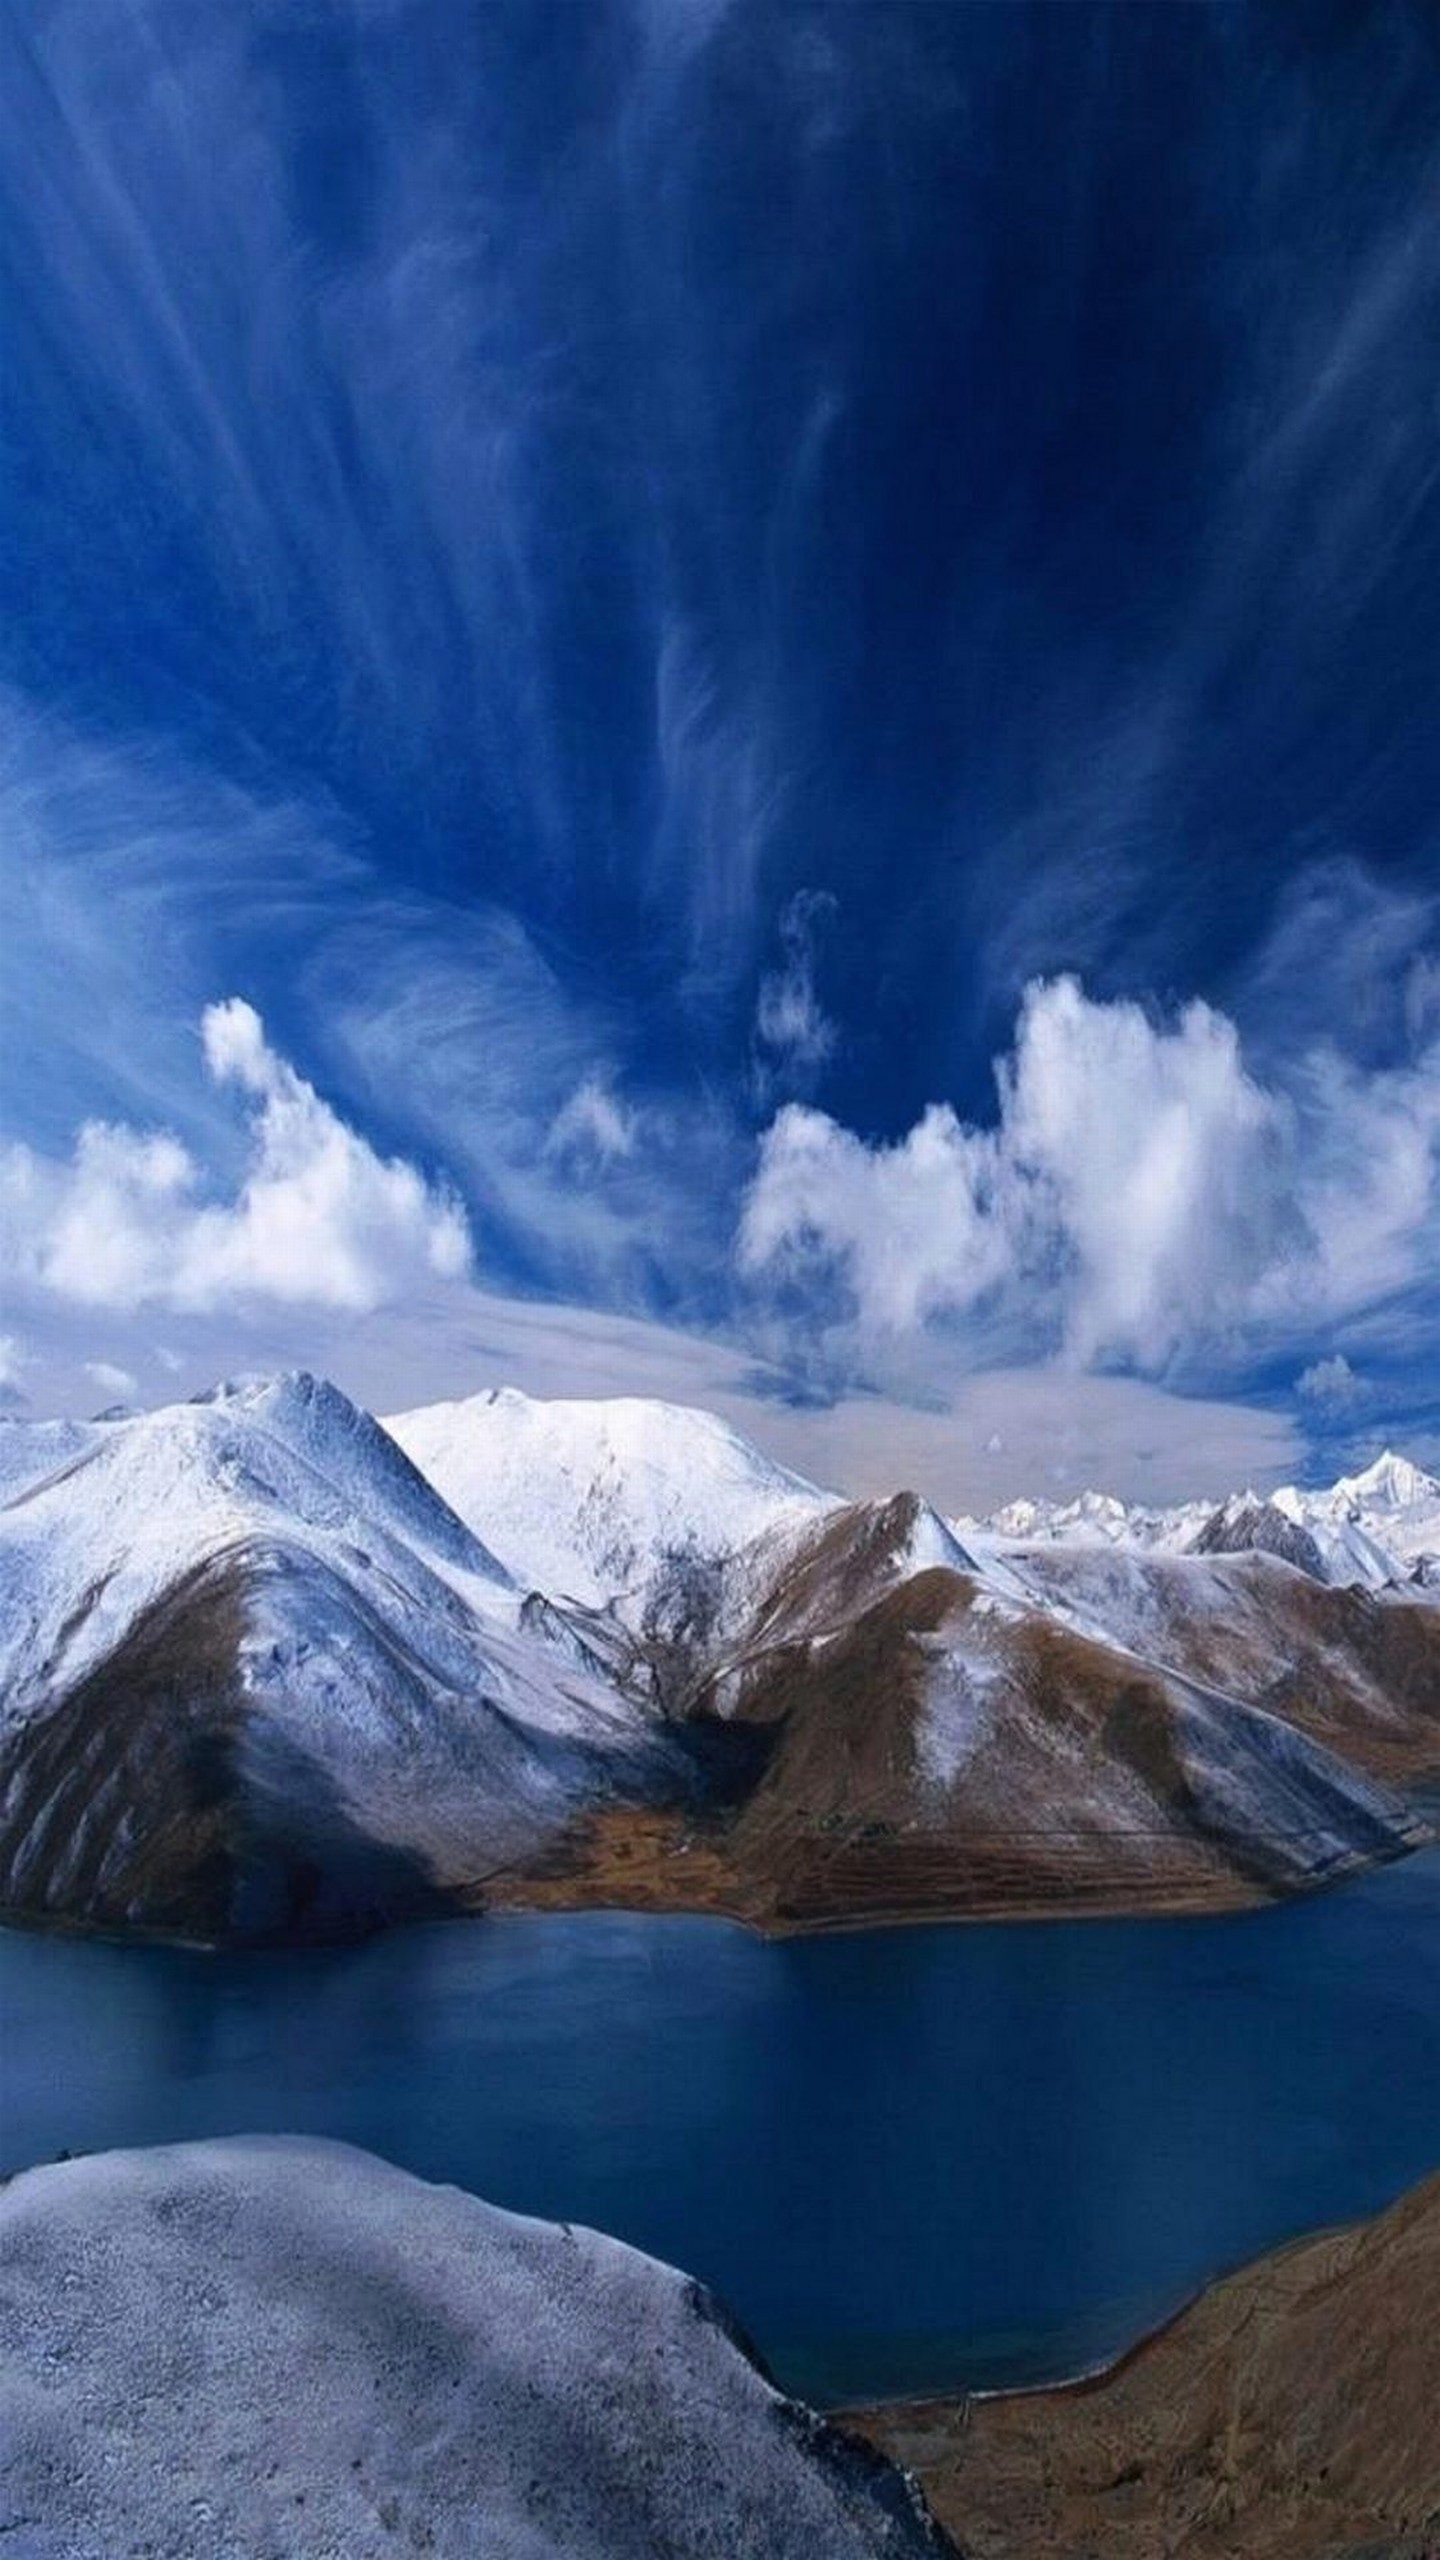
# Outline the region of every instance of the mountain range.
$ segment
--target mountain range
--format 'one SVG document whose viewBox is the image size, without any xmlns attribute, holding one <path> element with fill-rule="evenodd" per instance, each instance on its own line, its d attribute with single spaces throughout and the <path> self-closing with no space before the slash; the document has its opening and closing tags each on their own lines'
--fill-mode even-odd
<svg viewBox="0 0 1440 2560">
<path fill-rule="evenodd" d="M 896 1917 L 1225 1906 L 1317 1884 L 1427 1841 L 1440 1778 L 1440 1483 L 1393 1454 L 1333 1487 L 1146 1512 L 1098 1495 L 948 1522 L 913 1493 L 858 1504 L 787 1473 L 712 1414 L 642 1401 L 538 1402 L 507 1388 L 377 1422 L 324 1380 L 293 1374 L 232 1383 L 159 1412 L 0 1426 L 0 1915 L 16 1920 L 223 1941 L 326 1936 L 429 1912 L 588 1902 L 725 1911 L 767 1928 Z"/>
<path fill-rule="evenodd" d="M 1321 1581 L 1381 1589 L 1413 1584 L 1424 1588 L 1440 1580 L 1440 1483 L 1412 1462 L 1386 1449 L 1368 1469 L 1316 1491 L 1286 1485 L 1264 1498 L 1252 1491 L 1234 1494 L 1219 1505 L 1191 1502 L 1159 1510 L 1127 1505 L 1115 1497 L 1089 1491 L 1063 1504 L 1022 1499 L 1008 1505 L 983 1526 L 994 1535 L 1023 1542 L 1106 1543 L 1174 1553 L 1239 1551 L 1251 1547 L 1281 1555 Z"/>
</svg>

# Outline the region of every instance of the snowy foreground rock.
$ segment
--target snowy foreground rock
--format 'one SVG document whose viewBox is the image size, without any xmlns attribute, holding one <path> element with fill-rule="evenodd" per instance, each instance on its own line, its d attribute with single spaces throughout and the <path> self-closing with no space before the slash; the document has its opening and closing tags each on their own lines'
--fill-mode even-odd
<svg viewBox="0 0 1440 2560">
<path fill-rule="evenodd" d="M 0 2549 L 31 2560 L 384 2560 L 405 2551 L 466 2560 L 914 2560 L 951 2551 L 907 2477 L 772 2390 L 700 2287 L 676 2272 L 595 2233 L 513 2217 L 344 2146 L 290 2139 L 249 2138 L 98 2157 L 22 2174 L 0 2198 Z"/>
</svg>

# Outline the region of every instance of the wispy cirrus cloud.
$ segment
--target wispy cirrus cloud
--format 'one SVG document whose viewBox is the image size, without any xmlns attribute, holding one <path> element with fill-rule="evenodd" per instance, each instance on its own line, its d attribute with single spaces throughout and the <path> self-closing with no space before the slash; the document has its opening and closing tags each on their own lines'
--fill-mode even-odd
<svg viewBox="0 0 1440 2560">
<path fill-rule="evenodd" d="M 85 1373 L 97 1389 L 113 1399 L 131 1400 L 138 1392 L 138 1381 L 131 1371 L 111 1361 L 95 1359 L 84 1363 Z"/>
<path fill-rule="evenodd" d="M 593 1071 L 584 1076 L 557 1113 L 545 1137 L 546 1154 L 569 1165 L 606 1164 L 632 1157 L 639 1138 L 636 1112 L 619 1096 L 611 1079 Z"/>
<path fill-rule="evenodd" d="M 0 891 L 6 916 L 0 943 L 0 1128 L 45 1145 L 60 1144 L 79 1119 L 103 1113 L 162 1119 L 196 1141 L 219 1134 L 212 1093 L 195 1076 L 194 1023 L 215 985 L 240 974 L 265 978 L 276 959 L 313 948 L 375 881 L 339 811 L 323 797 L 288 792 L 272 778 L 246 786 L 217 773 L 161 740 L 95 732 L 0 689 Z"/>
<path fill-rule="evenodd" d="M 1295 1380 L 1295 1391 L 1298 1399 L 1329 1416 L 1348 1415 L 1364 1402 L 1365 1383 L 1344 1354 L 1334 1354 L 1308 1365 Z"/>
<path fill-rule="evenodd" d="M 367 1117 L 399 1113 L 410 1136 L 451 1168 L 467 1199 L 487 1263 L 529 1285 L 638 1310 L 655 1302 L 720 1315 L 728 1222 L 747 1153 L 744 1125 L 726 1094 L 659 1078 L 642 1036 L 604 999 L 572 991 L 513 914 L 477 904 L 465 911 L 438 900 L 383 904 L 336 930 L 306 981 L 330 1058 Z"/>
<path fill-rule="evenodd" d="M 764 974 L 759 987 L 754 1030 L 757 1051 L 756 1086 L 761 1099 L 772 1098 L 776 1089 L 807 1087 L 834 1052 L 838 1038 L 837 1027 L 824 1010 L 816 987 L 817 949 L 822 933 L 838 916 L 837 900 L 829 892 L 810 889 L 798 891 L 784 905 L 778 922 L 783 965 Z"/>
<path fill-rule="evenodd" d="M 1430 357 L 1439 293 L 1431 36 L 1407 7 L 1301 36 L 1248 13 L 1035 13 L 598 0 L 555 42 L 523 11 L 392 0 L 374 6 L 36 0 L 0 32 L 0 443 L 0 675 L 2 1111 L 54 1253 L 65 1200 L 104 1210 L 134 1287 L 161 1289 L 145 1224 L 172 1238 L 203 1329 L 274 1267 L 241 1210 L 276 1098 L 204 1071 L 194 1026 L 216 988 L 244 986 L 311 1096 L 375 1163 L 456 1184 L 485 1272 L 615 1322 L 664 1312 L 783 1356 L 860 1429 L 859 1375 L 923 1396 L 941 1360 L 1125 1365 L 1201 1387 L 1264 1368 L 1273 1394 L 1341 1355 L 1366 1377 L 1434 1363 L 1433 1076 L 1440 970 L 1432 854 L 1439 502 Z M 380 1252 L 369 1225 L 322 1246 L 322 1165 L 359 1216 L 360 1174 L 318 1139 L 303 1196 L 318 1271 Z M 420 1217 L 408 1285 L 438 1289 Z M 144 1381 L 147 1347 L 102 1339 Z"/>
<path fill-rule="evenodd" d="M 376 852 L 326 795 L 290 796 L 269 782 L 230 783 L 174 749 L 136 738 L 99 739 L 0 694 L 0 890 L 7 917 L 0 958 L 0 1136 L 58 1158 L 81 1122 L 165 1129 L 214 1181 L 239 1177 L 242 1133 L 215 1077 L 199 1074 L 195 1024 L 216 984 L 242 977 L 263 1009 L 299 1026 L 306 1057 L 349 1116 L 383 1133 L 387 1147 L 429 1154 L 462 1186 L 492 1268 L 542 1287 L 586 1288 L 641 1303 L 665 1266 L 672 1295 L 723 1259 L 725 1200 L 743 1174 L 742 1123 L 720 1092 L 689 1093 L 661 1082 L 620 1005 L 568 985 L 512 910 L 394 886 Z M 626 1094 L 625 1066 L 638 1050 L 646 1091 Z"/>
</svg>

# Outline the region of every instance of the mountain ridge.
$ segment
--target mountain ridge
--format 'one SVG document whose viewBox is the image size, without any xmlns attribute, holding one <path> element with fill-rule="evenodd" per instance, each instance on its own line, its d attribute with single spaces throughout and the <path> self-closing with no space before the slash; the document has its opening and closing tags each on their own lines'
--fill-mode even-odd
<svg viewBox="0 0 1440 2560">
<path fill-rule="evenodd" d="M 635 1399 L 538 1401 L 504 1389 L 378 1422 L 325 1381 L 293 1372 L 227 1383 L 190 1403 L 90 1424 L 7 1425 L 0 1446 L 0 1915 L 211 1937 L 323 1933 L 428 1911 L 541 1901 L 719 1909 L 769 1928 L 900 1917 L 1229 1905 L 1326 1881 L 1433 1837 L 1425 1799 L 1440 1782 L 1440 1612 L 1403 1566 L 1421 1551 L 1440 1486 L 1394 1454 L 1311 1502 L 1304 1524 L 1270 1498 L 1133 1515 L 1107 1497 L 979 1524 L 946 1521 L 915 1493 L 857 1504 L 779 1468 L 714 1415 Z M 1395 1573 L 1376 1578 L 1380 1515 L 1401 1521 Z"/>
<path fill-rule="evenodd" d="M 1219 1540 L 1228 1525 L 1248 1518 L 1261 1530 L 1267 1521 L 1281 1521 L 1309 1546 L 1308 1570 L 1327 1581 L 1364 1583 L 1372 1587 L 1440 1579 L 1440 1479 L 1386 1447 L 1367 1468 L 1315 1489 L 1286 1484 L 1264 1497 L 1248 1486 L 1213 1503 L 1193 1500 L 1162 1507 L 1126 1504 L 1121 1498 L 1091 1489 L 1060 1502 L 1021 1496 L 980 1521 L 961 1516 L 953 1523 L 959 1536 L 980 1533 L 1002 1544 L 1103 1543 L 1174 1553 L 1196 1552 L 1207 1537 Z"/>
</svg>

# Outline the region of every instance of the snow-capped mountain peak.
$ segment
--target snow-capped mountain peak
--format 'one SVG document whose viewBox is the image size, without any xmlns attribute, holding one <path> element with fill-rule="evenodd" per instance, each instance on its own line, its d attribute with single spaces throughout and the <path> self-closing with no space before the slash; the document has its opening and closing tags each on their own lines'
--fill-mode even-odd
<svg viewBox="0 0 1440 2560">
<path fill-rule="evenodd" d="M 60 1425 L 13 1426 L 0 1504 L 0 1585 L 7 1599 L 0 1661 L 8 1710 L 15 1711 L 35 1678 L 51 1679 L 62 1654 L 74 1678 L 165 1592 L 198 1564 L 241 1548 L 276 1543 L 368 1585 L 408 1591 L 411 1612 L 443 1614 L 452 1596 L 505 1624 L 515 1620 L 520 1597 L 499 1563 L 426 1482 L 378 1424 L 328 1382 L 297 1372 L 233 1383 L 196 1400 L 73 1431 Z"/>
<path fill-rule="evenodd" d="M 1341 1477 L 1331 1489 L 1331 1500 L 1352 1502 L 1357 1511 L 1412 1511 L 1423 1506 L 1440 1518 L 1440 1481 L 1396 1452 L 1386 1449 L 1369 1467 L 1353 1477 Z"/>
<path fill-rule="evenodd" d="M 390 1418 L 385 1429 L 522 1586 L 595 1608 L 627 1594 L 645 1596 L 676 1561 L 715 1562 L 748 1546 L 763 1533 L 837 1509 L 841 1500 L 768 1459 L 727 1422 L 707 1411 L 646 1399 L 535 1400 L 508 1386 Z"/>
<path fill-rule="evenodd" d="M 1263 1873 L 1282 1886 L 1414 1845 L 1429 1821 L 1400 1790 L 1434 1775 L 1433 1691 L 1440 1621 L 1422 1599 L 1440 1543 L 1440 1487 L 1394 1453 L 1328 1491 L 1133 1511 L 1109 1496 L 1013 1506 L 995 1527 L 958 1536 L 917 1493 L 849 1503 L 776 1465 L 716 1415 L 644 1400 L 539 1402 L 504 1388 L 379 1424 L 326 1381 L 301 1373 L 233 1380 L 199 1400 L 109 1423 L 8 1425 L 0 1442 L 0 1907 L 227 1937 L 318 1930 L 502 1899 L 524 1880 L 612 1898 L 618 1880 L 685 1904 L 695 1891 L 684 1822 L 716 1816 L 702 1891 L 744 1914 L 849 1914 L 1106 1890 L 1130 1861 L 1135 1889 L 1238 1890 Z M 1383 1605 L 1360 1609 L 1326 1582 L 1383 1587 Z"/>
</svg>

